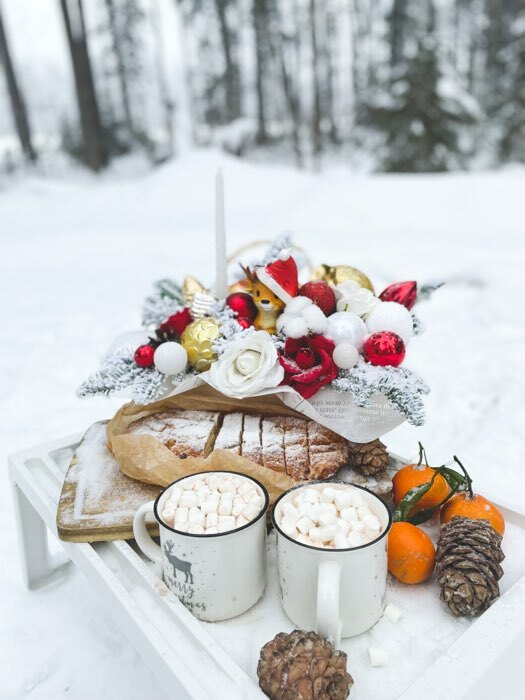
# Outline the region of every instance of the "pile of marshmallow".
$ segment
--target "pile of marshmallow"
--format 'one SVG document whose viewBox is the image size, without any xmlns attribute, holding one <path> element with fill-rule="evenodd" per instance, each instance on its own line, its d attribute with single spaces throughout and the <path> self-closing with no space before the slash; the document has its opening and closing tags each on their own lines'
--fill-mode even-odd
<svg viewBox="0 0 525 700">
<path fill-rule="evenodd" d="M 279 505 L 276 519 L 279 526 L 284 533 L 301 543 L 316 547 L 342 549 L 357 547 L 375 540 L 384 530 L 370 503 L 361 490 L 349 485 L 334 484 L 330 486 L 314 485 L 297 489 L 284 498 Z"/>
<path fill-rule="evenodd" d="M 166 524 L 180 531 L 195 534 L 216 534 L 240 528 L 256 518 L 260 513 L 264 505 L 265 499 L 260 488 L 251 479 L 223 472 L 213 472 L 189 477 L 174 484 L 160 514 Z"/>
</svg>

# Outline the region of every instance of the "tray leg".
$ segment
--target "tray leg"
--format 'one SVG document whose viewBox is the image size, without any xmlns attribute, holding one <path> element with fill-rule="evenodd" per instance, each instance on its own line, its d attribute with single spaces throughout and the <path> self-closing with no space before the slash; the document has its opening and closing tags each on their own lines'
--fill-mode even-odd
<svg viewBox="0 0 525 700">
<path fill-rule="evenodd" d="M 15 510 L 23 579 L 26 587 L 32 590 L 36 589 L 63 578 L 69 560 L 63 550 L 58 554 L 52 555 L 49 550 L 48 539 L 48 531 L 45 523 L 17 483 L 13 483 Z"/>
</svg>

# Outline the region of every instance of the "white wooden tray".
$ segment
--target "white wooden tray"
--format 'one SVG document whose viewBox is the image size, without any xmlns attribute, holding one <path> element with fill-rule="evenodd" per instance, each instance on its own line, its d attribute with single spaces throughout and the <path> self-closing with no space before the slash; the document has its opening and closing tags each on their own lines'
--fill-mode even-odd
<svg viewBox="0 0 525 700">
<path fill-rule="evenodd" d="M 503 543 L 506 559 L 503 563 L 505 575 L 500 582 L 502 596 L 484 615 L 472 622 L 452 618 L 439 600 L 439 589 L 433 581 L 412 588 L 390 580 L 387 599 L 402 609 L 403 617 L 396 625 L 383 618 L 364 636 L 343 641 L 342 648 L 349 654 L 348 669 L 356 681 L 350 697 L 354 700 L 419 700 L 504 698 L 508 700 L 523 698 L 520 667 L 525 641 L 525 516 L 500 505 L 508 525 Z M 142 655 L 171 698 L 264 698 L 257 685 L 256 668 L 260 647 L 278 632 L 294 629 L 280 608 L 274 554 L 274 535 L 269 538 L 268 586 L 264 598 L 247 614 L 230 621 L 212 624 L 198 622 L 166 587 L 154 567 L 145 562 L 137 552 L 133 542 L 120 541 L 76 544 L 60 542 L 69 558 L 83 571 L 100 595 L 101 600 Z M 62 562 L 50 562 L 44 551 L 46 526 L 56 535 L 55 515 L 63 477 L 80 435 L 36 447 L 10 457 L 10 471 L 17 509 L 23 571 L 29 587 L 57 578 Z M 376 670 L 369 666 L 366 651 L 369 646 L 378 646 L 390 652 L 390 665 Z"/>
</svg>

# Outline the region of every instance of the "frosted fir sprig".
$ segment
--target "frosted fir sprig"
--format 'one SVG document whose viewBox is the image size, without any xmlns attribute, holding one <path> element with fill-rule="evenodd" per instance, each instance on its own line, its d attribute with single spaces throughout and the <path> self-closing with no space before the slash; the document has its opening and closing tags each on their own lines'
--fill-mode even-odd
<svg viewBox="0 0 525 700">
<path fill-rule="evenodd" d="M 429 388 L 423 380 L 417 374 L 406 368 L 386 366 L 374 366 L 361 360 L 357 366 L 349 370 L 342 370 L 337 379 L 333 381 L 332 386 L 337 390 L 343 392 L 350 391 L 357 406 L 366 407 L 370 402 L 374 394 L 378 392 L 385 396 L 399 412 L 403 414 L 409 423 L 416 426 L 422 425 L 425 419 L 423 396 L 429 393 Z"/>
<path fill-rule="evenodd" d="M 144 404 L 152 401 L 158 396 L 165 377 L 153 367 L 147 368 L 142 368 L 137 365 L 134 358 L 134 349 L 126 345 L 105 358 L 99 370 L 88 377 L 78 389 L 77 394 L 81 397 L 91 396 L 101 394 L 108 395 L 131 388 L 133 398 L 137 403 Z"/>
<path fill-rule="evenodd" d="M 159 326 L 170 316 L 184 308 L 184 300 L 181 286 L 173 280 L 167 279 L 163 279 L 154 283 L 154 291 L 145 299 L 142 310 L 142 324 L 144 327 Z"/>
<path fill-rule="evenodd" d="M 234 318 L 228 323 L 224 323 L 221 327 L 221 331 L 222 337 L 217 338 L 214 342 L 212 348 L 219 358 L 233 341 L 242 338 L 244 338 L 256 332 L 255 327 L 250 327 L 243 329 Z"/>
<path fill-rule="evenodd" d="M 439 282 L 429 283 L 423 285 L 418 289 L 417 296 L 417 302 L 428 300 L 437 290 L 444 286 L 445 282 L 443 281 L 437 281 Z"/>
<path fill-rule="evenodd" d="M 421 321 L 422 320 L 413 313 L 412 314 L 413 330 L 415 337 L 424 333 L 426 329 L 425 324 Z"/>
</svg>

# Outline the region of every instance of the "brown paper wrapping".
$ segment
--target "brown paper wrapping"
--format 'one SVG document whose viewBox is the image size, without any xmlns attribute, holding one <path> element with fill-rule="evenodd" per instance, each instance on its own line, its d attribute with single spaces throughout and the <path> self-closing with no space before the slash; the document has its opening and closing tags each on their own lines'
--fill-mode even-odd
<svg viewBox="0 0 525 700">
<path fill-rule="evenodd" d="M 254 477 L 264 485 L 269 492 L 271 504 L 284 491 L 299 483 L 283 472 L 277 472 L 226 450 L 213 450 L 208 457 L 191 457 L 179 459 L 155 437 L 148 435 L 134 435 L 127 432 L 128 426 L 134 421 L 155 413 L 175 408 L 192 410 L 225 411 L 239 411 L 288 416 L 303 416 L 287 406 L 276 396 L 272 395 L 238 400 L 225 397 L 206 384 L 190 391 L 155 402 L 146 406 L 140 406 L 132 403 L 124 405 L 107 425 L 108 447 L 125 475 L 143 482 L 165 486 L 181 477 L 207 470 L 232 470 Z"/>
</svg>

